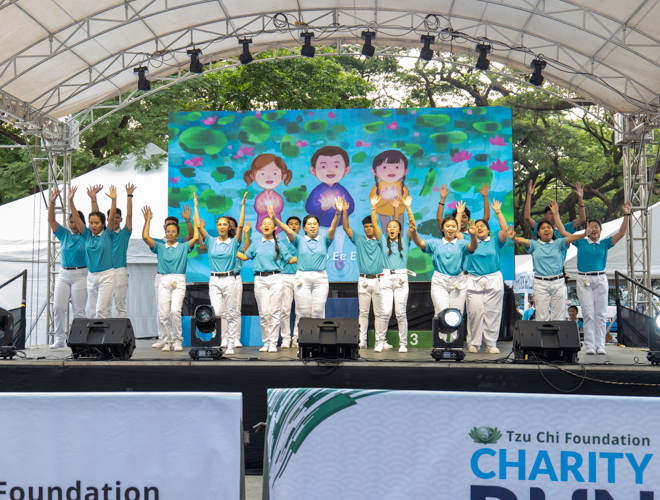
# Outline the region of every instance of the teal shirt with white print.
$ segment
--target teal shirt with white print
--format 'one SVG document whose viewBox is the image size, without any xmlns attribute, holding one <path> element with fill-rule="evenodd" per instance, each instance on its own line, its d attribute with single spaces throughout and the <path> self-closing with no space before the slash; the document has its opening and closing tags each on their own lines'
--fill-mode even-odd
<svg viewBox="0 0 660 500">
<path fill-rule="evenodd" d="M 193 250 L 188 242 L 184 243 L 177 242 L 170 246 L 169 243 L 162 243 L 158 241 L 154 241 L 155 247 L 151 250 L 157 254 L 158 259 L 157 268 L 158 273 L 162 275 L 171 274 L 185 274 L 187 267 L 187 254 Z"/>
<path fill-rule="evenodd" d="M 332 242 L 327 235 L 318 235 L 313 240 L 306 235 L 302 236 L 296 234 L 292 244 L 297 250 L 298 254 L 297 267 L 299 271 L 307 272 L 310 271 L 321 271 L 326 270 L 327 252 Z"/>
<path fill-rule="evenodd" d="M 434 269 L 436 271 L 447 276 L 456 276 L 463 272 L 464 253 L 463 248 L 469 244 L 468 240 L 456 238 L 450 242 L 443 238 L 441 240 L 437 239 L 424 240 L 425 246 L 424 252 L 431 255 Z"/>
<path fill-rule="evenodd" d="M 379 240 L 375 238 L 368 238 L 364 235 L 353 230 L 351 240 L 355 245 L 359 272 L 362 274 L 373 275 L 377 275 L 383 273 L 383 254 L 381 249 Z"/>
<path fill-rule="evenodd" d="M 249 259 L 254 260 L 253 272 L 262 272 L 281 271 L 282 267 L 293 257 L 290 253 L 287 246 L 278 241 L 279 255 L 276 260 L 277 253 L 274 239 L 269 240 L 262 238 L 251 244 L 245 254 Z"/>
<path fill-rule="evenodd" d="M 609 248 L 613 248 L 612 237 L 594 242 L 588 237 L 586 237 L 573 243 L 577 249 L 577 268 L 579 272 L 601 272 L 605 270 Z"/>
<path fill-rule="evenodd" d="M 403 233 L 401 236 L 401 248 L 400 248 L 397 240 L 390 241 L 390 247 L 388 247 L 388 236 L 386 233 L 382 233 L 379 241 L 383 256 L 384 262 L 384 269 L 394 270 L 401 269 L 406 269 L 409 250 L 409 239 L 407 233 Z"/>
<path fill-rule="evenodd" d="M 85 242 L 85 252 L 88 268 L 91 273 L 103 272 L 113 268 L 113 241 L 116 234 L 106 228 L 98 235 L 94 235 L 88 227 L 85 227 L 82 236 Z"/>
<path fill-rule="evenodd" d="M 470 252 L 467 245 L 464 248 L 464 253 L 470 255 L 467 264 L 466 271 L 476 276 L 481 276 L 494 273 L 501 270 L 501 265 L 500 256 L 501 248 L 507 243 L 501 241 L 498 233 L 493 237 L 489 237 L 484 240 L 478 240 L 478 244 L 477 248 L 474 252 Z"/>
<path fill-rule="evenodd" d="M 235 238 L 228 238 L 222 242 L 218 237 L 213 237 L 207 232 L 206 238 L 204 239 L 204 243 L 208 250 L 210 269 L 212 273 L 223 273 L 235 271 L 236 266 L 236 254 L 239 250 L 239 244 Z"/>
<path fill-rule="evenodd" d="M 565 260 L 565 255 L 568 248 L 565 238 L 560 238 L 546 242 L 538 240 L 530 240 L 530 248 L 525 250 L 533 255 L 532 256 L 535 275 L 546 277 L 556 276 L 563 273 L 563 269 Z"/>
</svg>

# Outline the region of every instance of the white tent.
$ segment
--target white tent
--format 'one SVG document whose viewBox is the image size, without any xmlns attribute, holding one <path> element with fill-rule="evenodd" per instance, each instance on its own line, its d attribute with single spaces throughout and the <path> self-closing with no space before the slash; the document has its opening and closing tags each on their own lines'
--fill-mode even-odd
<svg viewBox="0 0 660 500">
<path fill-rule="evenodd" d="M 128 313 L 137 337 L 151 336 L 157 333 L 155 314 L 154 280 L 156 271 L 156 257 L 142 240 L 141 235 L 144 220 L 141 211 L 142 206 L 150 205 L 154 214 L 151 228 L 152 237 L 161 236 L 160 225 L 153 221 L 162 221 L 167 215 L 167 160 L 163 161 L 160 168 L 146 172 L 135 170 L 135 159 L 129 156 L 120 167 L 109 164 L 73 180 L 71 185 L 79 187 L 75 199 L 77 208 L 87 214 L 90 210 L 90 201 L 85 190 L 89 185 L 102 184 L 106 193 L 110 185 L 116 185 L 118 192 L 118 206 L 125 216 L 126 200 L 125 185 L 130 182 L 137 186 L 133 200 L 133 230 L 127 253 L 129 281 L 127 300 Z M 40 193 L 0 206 L 0 218 L 3 222 L 3 230 L 0 234 L 0 284 L 26 269 L 28 273 L 27 300 L 27 333 L 45 302 L 47 295 L 47 240 L 50 230 L 47 221 L 47 211 Z M 17 281 L 0 290 L 0 308 L 11 309 L 20 307 L 21 281 Z M 46 343 L 46 315 L 44 311 L 26 345 L 41 345 Z M 99 208 L 104 212 L 110 208 L 109 198 L 99 193 Z M 165 153 L 154 145 L 148 145 L 147 154 Z"/>
</svg>

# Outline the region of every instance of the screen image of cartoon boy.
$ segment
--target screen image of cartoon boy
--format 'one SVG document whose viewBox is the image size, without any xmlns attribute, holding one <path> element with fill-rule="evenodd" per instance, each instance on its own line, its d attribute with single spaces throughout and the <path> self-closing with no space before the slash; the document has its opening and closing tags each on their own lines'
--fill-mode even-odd
<svg viewBox="0 0 660 500">
<path fill-rule="evenodd" d="M 395 198 L 406 199 L 409 195 L 409 191 L 405 183 L 405 178 L 408 172 L 408 159 L 400 151 L 394 150 L 390 150 L 379 153 L 374 159 L 372 165 L 372 172 L 375 177 L 375 185 L 369 194 L 369 198 L 380 197 L 376 210 L 381 227 L 386 228 L 388 223 L 392 220 L 395 212 L 390 202 Z M 398 217 L 400 226 L 403 227 L 404 214 L 402 212 Z"/>
<path fill-rule="evenodd" d="M 354 201 L 350 194 L 339 182 L 346 175 L 350 172 L 350 160 L 347 152 L 340 147 L 332 146 L 326 146 L 319 149 L 312 155 L 310 173 L 322 182 L 310 193 L 306 203 L 307 214 L 314 215 L 318 220 L 321 227 L 330 228 L 335 215 L 335 199 L 340 198 L 349 202 L 349 209 L 348 216 L 354 212 Z M 331 252 L 343 254 L 345 234 L 341 227 L 336 231 Z M 343 266 L 344 261 L 338 260 L 334 263 L 340 270 Z"/>
<path fill-rule="evenodd" d="M 268 216 L 268 212 L 267 207 L 272 205 L 277 216 L 281 218 L 281 214 L 284 206 L 284 202 L 282 196 L 274 190 L 284 182 L 285 186 L 289 184 L 293 175 L 282 158 L 272 154 L 259 154 L 252 162 L 250 169 L 244 173 L 243 178 L 248 187 L 254 182 L 264 190 L 256 196 L 254 207 L 258 217 L 255 229 L 260 232 L 261 224 L 264 218 Z"/>
</svg>

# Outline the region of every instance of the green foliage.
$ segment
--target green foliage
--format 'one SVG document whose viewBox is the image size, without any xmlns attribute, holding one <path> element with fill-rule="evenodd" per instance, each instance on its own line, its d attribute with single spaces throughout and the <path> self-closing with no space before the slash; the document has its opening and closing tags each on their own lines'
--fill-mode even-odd
<svg viewBox="0 0 660 500">
<path fill-rule="evenodd" d="M 284 195 L 288 202 L 293 203 L 297 203 L 306 202 L 309 194 L 305 185 L 297 187 L 288 189 L 284 191 Z"/>
</svg>

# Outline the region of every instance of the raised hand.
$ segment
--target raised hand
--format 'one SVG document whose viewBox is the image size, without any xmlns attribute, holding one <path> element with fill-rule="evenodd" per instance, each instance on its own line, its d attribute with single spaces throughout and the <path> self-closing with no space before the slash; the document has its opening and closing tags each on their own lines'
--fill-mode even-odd
<svg viewBox="0 0 660 500">
<path fill-rule="evenodd" d="M 490 188 L 490 184 L 488 183 L 482 183 L 482 185 L 480 189 L 479 188 L 479 193 L 484 197 L 488 197 L 489 192 Z"/>
<path fill-rule="evenodd" d="M 409 228 L 414 232 L 416 232 L 416 224 L 414 220 L 410 220 L 409 218 L 408 222 Z"/>
<path fill-rule="evenodd" d="M 557 216 L 559 212 L 559 205 L 555 200 L 551 200 L 549 204 L 551 210 L 554 215 Z"/>
<path fill-rule="evenodd" d="M 243 196 L 241 203 L 241 205 L 244 209 L 246 203 L 247 195 L 248 194 L 247 191 L 246 191 Z"/>
<path fill-rule="evenodd" d="M 475 221 L 472 219 L 470 219 L 468 223 L 468 224 L 467 228 L 470 235 L 476 235 L 477 232 L 476 227 Z"/>
<path fill-rule="evenodd" d="M 336 198 L 335 199 L 335 206 L 337 213 L 338 213 L 342 212 L 343 208 L 343 198 L 339 197 L 338 197 Z"/>
<path fill-rule="evenodd" d="M 127 193 L 127 195 L 132 195 L 136 188 L 136 186 L 130 183 L 129 183 L 125 186 Z"/>
<path fill-rule="evenodd" d="M 249 233 L 251 229 L 252 225 L 251 221 L 249 221 L 245 224 L 244 229 L 244 233 Z"/>
<path fill-rule="evenodd" d="M 348 212 L 349 208 L 349 202 L 347 202 L 344 198 L 343 203 L 343 211 Z"/>
<path fill-rule="evenodd" d="M 396 196 L 396 197 L 391 200 L 390 199 L 390 204 L 393 208 L 397 209 L 400 205 L 400 201 L 398 196 Z"/>
<path fill-rule="evenodd" d="M 631 212 L 631 202 L 629 199 L 627 202 L 626 201 L 622 207 L 624 214 L 630 214 Z"/>
<path fill-rule="evenodd" d="M 180 214 L 185 221 L 188 222 L 190 221 L 191 213 L 192 213 L 191 208 L 188 204 L 184 204 L 182 208 L 182 211 L 180 211 Z M 195 203 L 197 202 L 196 197 L 197 196 L 195 193 Z"/>
<path fill-rule="evenodd" d="M 195 208 L 198 208 L 198 197 L 197 193 L 194 193 L 193 198 L 194 196 L 194 204 Z"/>
<path fill-rule="evenodd" d="M 457 218 L 460 220 L 462 214 L 464 213 L 466 206 L 465 202 L 461 201 L 458 201 L 456 207 L 457 214 Z"/>
<path fill-rule="evenodd" d="M 142 211 L 145 221 L 149 221 L 152 217 L 152 213 L 150 207 L 148 206 L 144 206 L 142 209 Z"/>
<path fill-rule="evenodd" d="M 411 208 L 412 201 L 412 197 L 410 196 L 408 196 L 403 199 L 403 203 L 407 208 Z"/>
<path fill-rule="evenodd" d="M 582 200 L 583 198 L 584 191 L 583 186 L 580 182 L 576 182 L 576 185 L 575 192 L 579 200 Z"/>
<path fill-rule="evenodd" d="M 448 188 L 446 184 L 442 184 L 440 188 L 440 191 L 441 201 L 444 201 L 447 197 L 449 193 L 449 192 Z"/>
<path fill-rule="evenodd" d="M 507 231 L 508 236 L 512 241 L 516 237 L 516 233 L 513 225 L 509 225 Z"/>
<path fill-rule="evenodd" d="M 51 204 L 55 203 L 55 202 L 61 191 L 61 190 L 57 189 L 54 189 L 51 195 L 50 202 Z"/>
<path fill-rule="evenodd" d="M 94 185 L 87 188 L 87 193 L 89 197 L 93 200 L 96 198 L 98 192 L 102 190 L 103 186 L 99 184 L 95 185 Z"/>
<path fill-rule="evenodd" d="M 78 188 L 75 186 L 71 186 L 68 197 L 69 201 L 72 201 L 76 192 Z"/>
<path fill-rule="evenodd" d="M 109 189 L 109 193 L 106 193 L 106 197 L 107 196 L 112 199 L 115 199 L 116 201 L 117 195 L 117 191 L 114 185 L 111 185 Z"/>
<path fill-rule="evenodd" d="M 533 181 L 531 179 L 528 184 L 527 191 L 527 195 L 528 197 L 532 195 L 534 195 L 533 194 L 535 190 L 535 185 Z"/>
<path fill-rule="evenodd" d="M 376 207 L 380 201 L 381 199 L 381 197 L 376 195 L 377 196 L 374 196 L 370 197 L 370 202 L 372 206 L 372 207 Z"/>
<path fill-rule="evenodd" d="M 275 211 L 273 205 L 268 205 L 267 209 L 269 217 L 274 221 L 275 221 Z"/>
<path fill-rule="evenodd" d="M 503 204 L 497 200 L 493 200 L 492 204 L 491 202 L 491 207 L 497 215 L 498 214 L 499 214 L 501 210 L 501 205 Z"/>
</svg>

